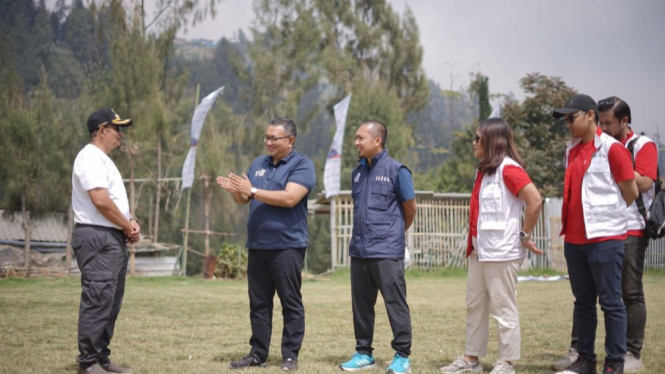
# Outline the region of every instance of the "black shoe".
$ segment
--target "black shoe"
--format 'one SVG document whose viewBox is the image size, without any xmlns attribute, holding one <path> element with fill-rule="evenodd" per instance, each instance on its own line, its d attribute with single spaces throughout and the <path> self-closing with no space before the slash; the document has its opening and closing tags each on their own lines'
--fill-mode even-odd
<svg viewBox="0 0 665 374">
<path fill-rule="evenodd" d="M 105 370 L 110 373 L 125 374 L 131 374 L 132 370 L 129 368 L 125 368 L 117 365 L 110 361 L 107 363 L 100 363 L 100 366 Z"/>
<path fill-rule="evenodd" d="M 253 367 L 259 367 L 266 368 L 266 363 L 259 358 L 256 354 L 252 353 L 246 356 L 239 360 L 230 363 L 230 369 L 239 369 Z"/>
<path fill-rule="evenodd" d="M 603 368 L 603 374 L 624 374 L 624 362 L 622 362 L 611 360 L 606 359 Z"/>
<path fill-rule="evenodd" d="M 296 371 L 298 367 L 298 363 L 297 358 L 284 358 L 282 363 L 281 366 L 281 370 L 284 371 Z"/>
<path fill-rule="evenodd" d="M 565 370 L 559 373 L 563 373 L 570 374 L 568 373 L 583 374 L 597 374 L 596 361 L 588 360 L 583 355 L 579 355 L 576 361 L 569 365 Z"/>
<path fill-rule="evenodd" d="M 101 367 L 98 363 L 96 363 L 90 366 L 83 365 L 79 365 L 78 369 L 77 370 L 77 374 L 108 374 L 108 372 Z"/>
</svg>

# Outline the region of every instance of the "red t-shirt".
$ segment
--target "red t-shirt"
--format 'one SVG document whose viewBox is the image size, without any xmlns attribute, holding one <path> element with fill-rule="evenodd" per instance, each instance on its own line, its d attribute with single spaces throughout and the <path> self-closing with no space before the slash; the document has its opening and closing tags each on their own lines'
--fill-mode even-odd
<svg viewBox="0 0 665 374">
<path fill-rule="evenodd" d="M 512 165 L 506 165 L 503 170 L 503 176 L 504 182 L 508 190 L 517 197 L 520 190 L 532 181 L 524 169 L 520 167 Z M 479 213 L 479 195 L 483 174 L 482 172 L 478 171 L 472 192 L 470 203 L 470 235 L 477 238 L 477 225 Z"/>
<path fill-rule="evenodd" d="M 634 170 L 643 176 L 648 177 L 655 181 L 657 180 L 658 155 L 655 143 L 649 142 L 643 146 L 636 155 L 635 158 Z M 627 235 L 640 237 L 644 236 L 644 230 L 628 230 Z M 629 140 L 634 137 L 634 133 L 631 128 L 630 133 L 622 140 L 622 144 L 625 146 Z"/>
<path fill-rule="evenodd" d="M 580 245 L 601 242 L 611 240 L 625 240 L 626 234 L 616 236 L 587 239 L 582 204 L 582 181 L 595 149 L 593 141 L 586 143 L 580 143 L 570 150 L 567 167 L 565 188 L 569 188 L 568 193 L 564 192 L 564 199 L 569 200 L 563 202 L 567 207 L 562 215 L 562 230 L 561 235 L 565 235 L 565 242 Z M 612 176 L 617 183 L 627 180 L 634 179 L 633 167 L 629 151 L 619 143 L 615 143 L 610 148 L 608 159 Z M 597 135 L 601 133 L 599 126 Z"/>
<path fill-rule="evenodd" d="M 657 173 L 658 155 L 656 146 L 654 142 L 649 142 L 643 146 L 635 156 L 635 169 L 640 175 L 648 177 L 655 181 L 657 178 Z M 634 137 L 634 133 L 631 128 L 631 131 L 621 143 L 625 146 L 628 141 Z"/>
</svg>

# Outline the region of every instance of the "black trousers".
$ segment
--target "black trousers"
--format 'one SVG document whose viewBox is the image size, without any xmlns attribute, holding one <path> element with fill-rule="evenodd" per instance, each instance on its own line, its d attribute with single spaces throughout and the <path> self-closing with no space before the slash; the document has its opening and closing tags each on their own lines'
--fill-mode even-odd
<svg viewBox="0 0 665 374">
<path fill-rule="evenodd" d="M 120 230 L 98 226 L 76 225 L 73 231 L 72 240 L 72 246 L 81 274 L 81 295 L 78 326 L 78 346 L 80 354 L 77 358 L 77 362 L 84 367 L 97 363 L 108 363 L 111 352 L 109 345 L 113 335 L 116 320 L 120 311 L 124 295 L 128 256 L 124 234 Z"/>
<path fill-rule="evenodd" d="M 297 358 L 303 341 L 305 329 L 305 313 L 300 290 L 302 282 L 301 273 L 305 252 L 305 248 L 270 250 L 249 249 L 248 262 L 248 290 L 250 302 L 250 318 L 252 330 L 252 336 L 249 343 L 251 347 L 250 353 L 256 354 L 264 362 L 268 356 L 272 332 L 273 300 L 276 291 L 282 305 L 283 326 L 281 350 L 283 358 Z"/>
<path fill-rule="evenodd" d="M 625 242 L 624 250 L 625 252 L 622 270 L 622 296 L 627 312 L 627 350 L 637 358 L 641 358 L 641 352 L 644 340 L 647 315 L 642 281 L 644 270 L 645 254 L 649 243 L 649 239 L 645 237 L 628 236 Z M 571 333 L 571 347 L 577 349 L 578 342 L 576 325 L 573 319 L 573 327 Z"/>
<path fill-rule="evenodd" d="M 404 277 L 404 263 L 402 259 L 367 259 L 351 258 L 351 283 L 353 318 L 357 352 L 370 355 L 373 350 L 372 346 L 375 320 L 375 306 L 379 290 L 384 300 L 394 338 L 391 343 L 392 348 L 402 357 L 408 357 L 411 352 L 411 345 L 412 333 L 409 307 L 406 300 L 406 283 Z"/>
</svg>

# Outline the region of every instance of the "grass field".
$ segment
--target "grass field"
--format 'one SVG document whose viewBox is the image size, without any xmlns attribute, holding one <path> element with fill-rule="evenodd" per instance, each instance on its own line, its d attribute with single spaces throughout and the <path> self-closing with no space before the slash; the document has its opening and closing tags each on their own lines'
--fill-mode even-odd
<svg viewBox="0 0 665 374">
<path fill-rule="evenodd" d="M 246 281 L 209 281 L 193 278 L 132 278 L 128 280 L 124 303 L 111 347 L 114 361 L 131 366 L 137 374 L 184 374 L 229 372 L 228 362 L 247 354 L 250 334 Z M 0 374 L 75 373 L 77 310 L 80 289 L 78 279 L 53 278 L 49 279 L 0 279 Z M 407 276 L 408 298 L 412 313 L 413 334 L 412 365 L 414 373 L 438 373 L 438 369 L 462 353 L 465 339 L 465 272 L 427 273 L 410 272 Z M 305 280 L 302 288 L 306 308 L 307 330 L 299 360 L 301 373 L 338 373 L 337 366 L 355 351 L 351 314 L 349 274 L 341 271 L 328 278 Z M 522 282 L 518 287 L 522 332 L 522 359 L 516 363 L 517 373 L 552 373 L 548 365 L 567 351 L 573 306 L 569 283 L 565 281 L 550 282 Z M 665 314 L 665 274 L 651 273 L 645 277 L 645 289 L 649 314 L 643 360 L 648 369 L 642 373 L 665 373 Z M 375 354 L 380 368 L 370 372 L 383 372 L 394 354 L 390 347 L 391 334 L 383 303 L 378 299 L 375 337 Z M 268 369 L 251 369 L 245 373 L 278 373 L 280 364 L 281 310 L 276 300 L 274 328 Z M 488 356 L 480 361 L 488 373 L 497 357 L 496 334 L 493 327 Z M 596 348 L 600 360 L 604 359 L 603 341 L 604 331 L 601 316 Z"/>
</svg>

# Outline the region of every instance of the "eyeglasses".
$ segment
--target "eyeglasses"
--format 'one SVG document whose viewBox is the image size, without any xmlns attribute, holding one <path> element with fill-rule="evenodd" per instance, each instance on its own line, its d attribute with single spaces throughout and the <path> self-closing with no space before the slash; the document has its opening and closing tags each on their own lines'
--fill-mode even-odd
<svg viewBox="0 0 665 374">
<path fill-rule="evenodd" d="M 265 143 L 273 143 L 281 139 L 287 138 L 291 136 L 292 135 L 286 135 L 288 136 L 278 137 L 272 137 L 264 136 L 263 139 Z"/>
<path fill-rule="evenodd" d="M 474 136 L 474 140 L 477 144 L 478 143 L 481 137 L 477 134 Z"/>
<path fill-rule="evenodd" d="M 575 122 L 576 118 L 585 113 L 584 111 L 580 111 L 570 116 L 565 116 L 563 117 L 564 121 L 571 124 Z"/>
<path fill-rule="evenodd" d="M 120 126 L 111 124 L 105 124 L 104 127 L 113 129 L 119 133 L 122 133 L 122 128 Z"/>
</svg>

